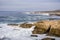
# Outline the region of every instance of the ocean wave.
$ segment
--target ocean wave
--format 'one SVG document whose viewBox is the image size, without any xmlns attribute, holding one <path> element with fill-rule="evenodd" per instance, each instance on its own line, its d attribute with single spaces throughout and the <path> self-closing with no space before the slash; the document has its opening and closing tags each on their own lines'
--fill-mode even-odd
<svg viewBox="0 0 60 40">
<path fill-rule="evenodd" d="M 31 21 L 29 22 L 33 21 L 46 20 L 51 20 L 49 19 L 53 20 L 51 19 L 55 20 L 59 20 L 60 18 L 60 16 L 46 16 L 34 15 L 29 15 L 27 16 L 19 16 L 21 17 L 17 16 L 19 17 L 11 16 L 0 16 L 0 23 L 17 23 L 22 22 L 26 22 Z"/>
</svg>

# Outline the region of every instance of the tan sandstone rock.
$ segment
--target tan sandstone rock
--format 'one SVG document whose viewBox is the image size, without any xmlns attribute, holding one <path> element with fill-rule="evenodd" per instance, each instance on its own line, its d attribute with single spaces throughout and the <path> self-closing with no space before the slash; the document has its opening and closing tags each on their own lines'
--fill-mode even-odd
<svg viewBox="0 0 60 40">
<path fill-rule="evenodd" d="M 22 23 L 24 24 L 20 24 L 20 27 L 25 28 L 30 28 L 34 25 L 32 24 Z"/>
<path fill-rule="evenodd" d="M 49 32 L 49 35 L 52 35 L 60 37 L 60 25 L 59 24 L 55 25 L 57 24 L 53 25 L 52 25 Z"/>
<path fill-rule="evenodd" d="M 60 20 L 41 20 L 43 21 L 39 21 L 32 24 L 25 23 L 21 24 L 8 24 L 9 26 L 13 25 L 11 26 L 16 26 L 21 25 L 18 27 L 27 28 L 32 28 L 30 27 L 35 26 L 34 30 L 31 32 L 34 34 L 39 34 L 48 33 L 46 34 L 50 35 L 54 36 L 53 35 L 55 36 L 59 36 L 60 38 Z"/>
<path fill-rule="evenodd" d="M 46 33 L 47 31 L 48 34 L 54 36 L 52 35 L 59 36 L 60 38 L 60 20 L 51 20 L 47 21 L 49 20 L 43 20 L 45 21 L 40 21 L 33 24 L 36 26 L 33 32 L 31 33 L 35 34 L 39 34 Z"/>
<path fill-rule="evenodd" d="M 31 33 L 36 34 L 40 34 L 44 33 L 48 30 L 50 26 L 47 22 L 50 22 L 48 21 L 44 22 L 46 21 L 41 21 L 33 24 L 37 27 L 35 27 L 33 32 Z"/>
</svg>

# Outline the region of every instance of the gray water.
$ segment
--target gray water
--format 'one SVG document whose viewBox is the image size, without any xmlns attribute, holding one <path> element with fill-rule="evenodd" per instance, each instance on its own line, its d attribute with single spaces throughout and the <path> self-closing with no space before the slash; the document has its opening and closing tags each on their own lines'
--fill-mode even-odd
<svg viewBox="0 0 60 40">
<path fill-rule="evenodd" d="M 23 12 L 10 11 L 0 11 L 0 23 L 14 23 L 27 22 L 31 22 L 43 20 L 59 20 L 60 18 L 60 16 L 55 16 L 43 15 L 39 14 L 41 15 L 37 14 L 38 15 L 32 14 L 27 14 Z"/>
</svg>

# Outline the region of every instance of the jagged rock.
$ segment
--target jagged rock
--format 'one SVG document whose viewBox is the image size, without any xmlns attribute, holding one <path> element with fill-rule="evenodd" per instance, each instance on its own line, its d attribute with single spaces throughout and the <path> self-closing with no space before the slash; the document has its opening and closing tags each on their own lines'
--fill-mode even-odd
<svg viewBox="0 0 60 40">
<path fill-rule="evenodd" d="M 56 40 L 53 38 L 43 38 L 45 39 L 41 39 L 44 40 Z"/>
<path fill-rule="evenodd" d="M 20 24 L 20 27 L 25 28 L 30 28 L 34 25 L 32 24 L 22 23 L 24 24 Z"/>
</svg>

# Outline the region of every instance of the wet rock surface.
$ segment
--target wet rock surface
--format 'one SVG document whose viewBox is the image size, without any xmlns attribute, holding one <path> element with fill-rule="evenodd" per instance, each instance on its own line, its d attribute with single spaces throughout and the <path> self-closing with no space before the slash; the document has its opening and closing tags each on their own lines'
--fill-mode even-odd
<svg viewBox="0 0 60 40">
<path fill-rule="evenodd" d="M 43 38 L 45 39 L 41 39 L 44 40 L 56 40 L 53 38 Z"/>
<path fill-rule="evenodd" d="M 38 37 L 38 35 L 31 35 L 31 37 Z"/>
<path fill-rule="evenodd" d="M 1 40 L 12 40 L 9 38 L 4 37 L 0 39 Z"/>
<path fill-rule="evenodd" d="M 10 26 L 18 26 L 18 24 L 7 24 Z"/>
</svg>

